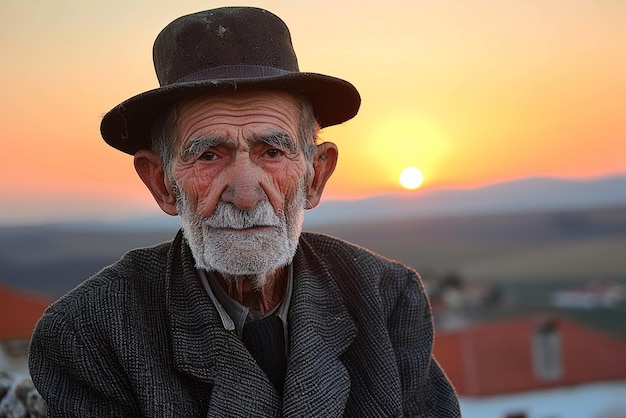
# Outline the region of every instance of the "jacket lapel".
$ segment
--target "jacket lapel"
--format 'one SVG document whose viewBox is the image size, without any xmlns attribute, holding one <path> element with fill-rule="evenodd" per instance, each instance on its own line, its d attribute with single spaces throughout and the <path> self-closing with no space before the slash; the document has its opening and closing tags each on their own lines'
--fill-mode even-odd
<svg viewBox="0 0 626 418">
<path fill-rule="evenodd" d="M 218 314 L 198 279 L 189 249 L 178 237 L 175 241 L 169 256 L 167 302 L 169 310 L 172 338 L 172 346 L 175 367 L 180 371 L 195 378 L 213 385 L 208 416 L 251 416 L 260 414 L 264 416 L 275 416 L 279 414 L 281 402 L 279 396 L 267 377 L 235 334 L 224 329 Z"/>
<path fill-rule="evenodd" d="M 308 250 L 301 247 L 294 258 L 294 290 L 289 311 L 290 337 L 290 352 L 283 401 L 283 416 L 322 416 L 327 417 L 342 416 L 350 391 L 350 377 L 340 358 L 356 336 L 356 327 L 343 302 L 340 292 L 335 283 L 327 266 L 313 254 L 304 255 Z"/>
</svg>

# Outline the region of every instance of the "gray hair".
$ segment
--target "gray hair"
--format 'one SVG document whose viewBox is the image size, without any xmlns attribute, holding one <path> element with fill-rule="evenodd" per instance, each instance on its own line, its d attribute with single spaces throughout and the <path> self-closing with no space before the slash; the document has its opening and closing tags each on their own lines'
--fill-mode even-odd
<svg viewBox="0 0 626 418">
<path fill-rule="evenodd" d="M 152 151 L 156 153 L 161 159 L 166 174 L 170 180 L 173 180 L 171 170 L 176 154 L 174 145 L 177 141 L 178 105 L 174 104 L 152 123 L 151 132 Z M 304 156 L 307 166 L 307 170 L 304 181 L 308 181 L 313 173 L 313 157 L 315 153 L 318 135 L 320 129 L 311 104 L 309 100 L 303 96 L 297 96 L 298 108 L 298 121 L 297 132 L 300 149 Z"/>
</svg>

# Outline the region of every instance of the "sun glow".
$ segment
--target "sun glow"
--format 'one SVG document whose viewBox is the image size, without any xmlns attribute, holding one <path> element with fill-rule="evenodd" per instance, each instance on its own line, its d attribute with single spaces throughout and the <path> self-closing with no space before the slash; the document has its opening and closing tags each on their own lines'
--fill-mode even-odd
<svg viewBox="0 0 626 418">
<path fill-rule="evenodd" d="M 424 179 L 423 174 L 418 168 L 410 166 L 406 168 L 401 172 L 399 180 L 401 185 L 405 188 L 411 190 L 418 189 L 422 184 Z"/>
</svg>

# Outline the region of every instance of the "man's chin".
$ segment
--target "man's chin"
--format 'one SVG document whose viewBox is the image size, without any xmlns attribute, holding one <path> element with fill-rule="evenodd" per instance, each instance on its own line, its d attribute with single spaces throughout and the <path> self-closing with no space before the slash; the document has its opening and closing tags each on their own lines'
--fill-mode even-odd
<svg viewBox="0 0 626 418">
<path fill-rule="evenodd" d="M 237 257 L 210 257 L 205 254 L 205 269 L 215 271 L 226 276 L 266 276 L 270 275 L 279 269 L 289 264 L 292 257 L 283 256 L 279 257 L 264 257 L 258 253 L 252 254 L 239 252 Z"/>
<path fill-rule="evenodd" d="M 203 248 L 200 252 L 206 269 L 216 271 L 224 275 L 241 276 L 248 276 L 269 275 L 278 269 L 290 263 L 295 251 L 295 245 L 283 237 L 276 236 L 275 228 L 263 228 L 273 230 L 273 233 L 256 232 L 247 230 L 240 230 L 236 232 L 212 231 L 211 237 L 206 237 Z"/>
</svg>

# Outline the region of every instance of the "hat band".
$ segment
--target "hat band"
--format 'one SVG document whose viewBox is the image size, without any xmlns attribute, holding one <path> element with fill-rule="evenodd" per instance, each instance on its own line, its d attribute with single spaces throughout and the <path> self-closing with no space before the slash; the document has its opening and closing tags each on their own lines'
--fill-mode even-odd
<svg viewBox="0 0 626 418">
<path fill-rule="evenodd" d="M 292 73 L 293 72 L 273 67 L 253 65 L 227 65 L 225 66 L 213 67 L 195 72 L 178 79 L 174 84 L 188 82 L 224 79 L 235 79 L 258 78 L 274 77 Z"/>
</svg>

